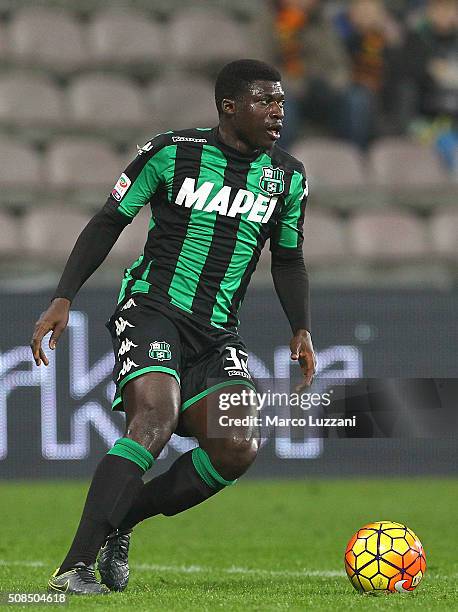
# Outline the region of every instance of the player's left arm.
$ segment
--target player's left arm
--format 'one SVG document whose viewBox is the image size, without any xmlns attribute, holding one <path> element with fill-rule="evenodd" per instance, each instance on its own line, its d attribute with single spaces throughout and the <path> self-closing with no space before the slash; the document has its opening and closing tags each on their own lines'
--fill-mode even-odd
<svg viewBox="0 0 458 612">
<path fill-rule="evenodd" d="M 283 309 L 289 321 L 293 334 L 290 343 L 291 359 L 299 361 L 304 377 L 304 385 L 311 385 L 316 368 L 316 360 L 311 336 L 310 293 L 308 273 L 305 266 L 302 249 L 303 239 L 303 225 L 308 191 L 305 171 L 302 165 L 301 171 L 294 171 L 289 192 L 285 199 L 285 204 L 274 232 L 271 238 L 271 247 L 272 257 L 271 270 L 275 289 Z"/>
<path fill-rule="evenodd" d="M 41 345 L 44 336 L 50 331 L 49 348 L 55 349 L 60 336 L 68 324 L 70 306 L 78 291 L 99 267 L 110 252 L 123 230 L 133 219 L 142 207 L 148 202 L 162 182 L 162 172 L 168 161 L 167 135 L 159 135 L 148 143 L 148 148 L 141 149 L 136 157 L 121 175 L 102 209 L 95 214 L 80 234 L 67 261 L 57 288 L 49 306 L 36 323 L 30 346 L 36 365 L 48 365 L 49 361 Z"/>
</svg>

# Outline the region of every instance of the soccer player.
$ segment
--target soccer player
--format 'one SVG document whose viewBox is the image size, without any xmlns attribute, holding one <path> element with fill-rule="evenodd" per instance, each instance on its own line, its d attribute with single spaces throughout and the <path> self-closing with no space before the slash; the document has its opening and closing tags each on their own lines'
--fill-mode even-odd
<svg viewBox="0 0 458 612">
<path fill-rule="evenodd" d="M 231 426 L 218 436 L 207 429 L 209 412 L 217 409 L 220 393 L 239 394 L 254 387 L 247 365 L 247 350 L 237 332 L 237 313 L 264 244 L 270 238 L 274 286 L 292 329 L 291 358 L 301 363 L 305 385 L 310 385 L 316 365 L 310 332 L 309 287 L 302 252 L 302 228 L 308 187 L 303 165 L 276 145 L 282 128 L 284 97 L 279 71 L 261 61 L 241 60 L 225 65 L 216 79 L 215 96 L 219 117 L 218 127 L 189 129 L 161 134 L 146 143 L 118 180 L 102 210 L 95 215 L 79 235 L 50 305 L 36 324 L 31 346 L 36 365 L 49 363 L 41 344 L 44 335 L 53 330 L 48 344 L 53 350 L 68 321 L 70 305 L 78 290 L 103 261 L 123 230 L 144 205 L 151 204 L 151 221 L 143 253 L 124 274 L 117 306 L 107 325 L 113 340 L 115 363 L 113 377 L 117 388 L 112 408 L 126 412 L 126 432 L 100 462 L 93 477 L 77 532 L 64 560 L 49 581 L 49 590 L 80 594 L 101 594 L 126 588 L 129 575 L 127 556 L 131 529 L 142 520 L 160 514 L 172 516 L 204 501 L 233 483 L 250 467 L 259 449 L 257 428 Z M 142 476 L 152 465 L 174 432 L 197 438 L 199 446 L 179 457 L 168 471 L 144 484 Z M 242 407 L 233 405 L 223 413 L 231 416 L 256 415 L 256 404 L 253 400 Z M 102 546 L 98 564 L 102 584 L 95 577 L 94 564 Z"/>
</svg>

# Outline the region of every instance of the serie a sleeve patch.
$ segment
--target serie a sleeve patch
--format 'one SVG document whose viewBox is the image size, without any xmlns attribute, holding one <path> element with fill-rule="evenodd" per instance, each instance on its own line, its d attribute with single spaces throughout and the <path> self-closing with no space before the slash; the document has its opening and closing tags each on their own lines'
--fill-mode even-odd
<svg viewBox="0 0 458 612">
<path fill-rule="evenodd" d="M 128 176 L 123 172 L 112 190 L 111 194 L 116 201 L 121 201 L 123 197 L 128 190 L 131 185 L 131 181 Z"/>
</svg>

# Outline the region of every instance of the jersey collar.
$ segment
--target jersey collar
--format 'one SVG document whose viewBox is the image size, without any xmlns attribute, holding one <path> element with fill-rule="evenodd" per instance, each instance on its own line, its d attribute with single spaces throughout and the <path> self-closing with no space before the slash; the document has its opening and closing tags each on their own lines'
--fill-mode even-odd
<svg viewBox="0 0 458 612">
<path fill-rule="evenodd" d="M 246 162 L 252 162 L 267 152 L 259 149 L 251 153 L 243 153 L 234 148 L 229 146 L 222 141 L 219 135 L 218 126 L 211 129 L 214 145 L 222 151 L 226 157 Z"/>
</svg>

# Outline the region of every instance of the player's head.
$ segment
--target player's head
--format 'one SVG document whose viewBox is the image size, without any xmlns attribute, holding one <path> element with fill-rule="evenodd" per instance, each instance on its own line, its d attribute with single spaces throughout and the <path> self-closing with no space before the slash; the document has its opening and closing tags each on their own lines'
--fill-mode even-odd
<svg viewBox="0 0 458 612">
<path fill-rule="evenodd" d="M 215 99 L 220 121 L 232 129 L 238 138 L 253 148 L 270 148 L 275 141 L 279 138 L 284 114 L 283 110 L 284 94 L 281 84 L 281 75 L 277 69 L 264 62 L 250 59 L 242 59 L 230 63 L 223 67 L 217 77 L 215 87 Z"/>
</svg>

